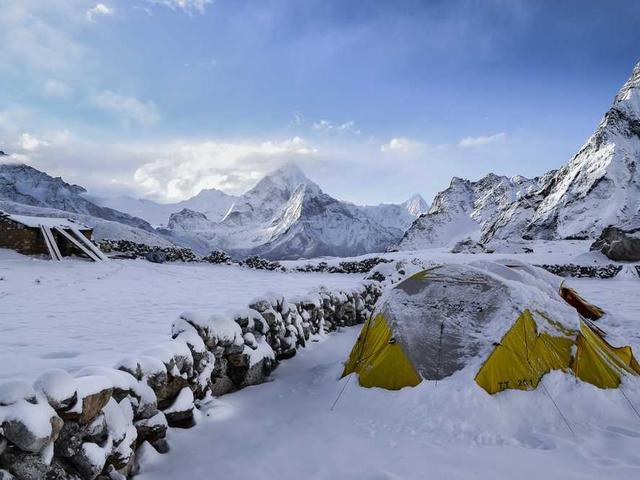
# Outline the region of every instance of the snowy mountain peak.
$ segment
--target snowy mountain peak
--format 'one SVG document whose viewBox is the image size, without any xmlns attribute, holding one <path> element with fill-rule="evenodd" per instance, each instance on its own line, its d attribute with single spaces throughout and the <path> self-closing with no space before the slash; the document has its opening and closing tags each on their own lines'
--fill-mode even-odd
<svg viewBox="0 0 640 480">
<path fill-rule="evenodd" d="M 483 234 L 483 240 L 505 240 L 515 238 L 534 238 L 547 239 L 596 237 L 605 226 L 612 225 L 627 228 L 640 227 L 640 63 L 634 68 L 631 76 L 615 97 L 610 109 L 606 112 L 596 130 L 570 162 L 557 171 L 550 172 L 540 179 L 540 188 L 529 192 L 520 200 L 499 215 Z"/>
<path fill-rule="evenodd" d="M 284 189 L 291 192 L 295 191 L 300 184 L 309 185 L 315 185 L 295 163 L 289 162 L 278 168 L 265 176 L 254 188 L 274 188 Z"/>
<path fill-rule="evenodd" d="M 416 249 L 445 246 L 468 236 L 478 238 L 483 227 L 501 211 L 510 205 L 526 191 L 537 186 L 536 180 L 529 180 L 519 176 L 511 178 L 491 173 L 476 181 L 453 177 L 449 187 L 436 195 L 432 205 L 427 214 L 418 218 L 406 232 L 399 245 L 401 249 Z"/>
<path fill-rule="evenodd" d="M 422 196 L 418 193 L 414 193 L 409 199 L 402 203 L 402 205 L 412 217 L 416 218 L 425 213 L 429 210 L 429 206 Z"/>
</svg>

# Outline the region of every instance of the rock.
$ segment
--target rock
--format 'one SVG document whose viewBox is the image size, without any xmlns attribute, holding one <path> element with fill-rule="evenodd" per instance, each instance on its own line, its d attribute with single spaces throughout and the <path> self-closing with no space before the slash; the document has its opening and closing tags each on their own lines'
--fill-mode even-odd
<svg viewBox="0 0 640 480">
<path fill-rule="evenodd" d="M 41 375 L 35 383 L 36 389 L 44 394 L 51 406 L 56 410 L 67 410 L 73 406 L 77 400 L 77 394 L 75 380 L 68 372 L 60 369 L 52 369 Z"/>
<path fill-rule="evenodd" d="M 461 240 L 455 244 L 450 253 L 458 254 L 459 253 L 468 253 L 472 254 L 483 253 L 494 253 L 494 250 L 487 247 L 483 244 L 475 241 L 469 237 Z"/>
<path fill-rule="evenodd" d="M 272 271 L 276 270 L 280 270 L 284 271 L 284 267 L 280 263 L 276 261 L 270 261 L 263 258 L 259 256 L 251 256 L 244 259 L 240 264 L 247 267 L 255 269 Z"/>
<path fill-rule="evenodd" d="M 11 406 L 11 410 L 5 414 L 5 418 L 2 424 L 3 433 L 7 440 L 22 450 L 27 452 L 38 453 L 49 444 L 57 439 L 63 424 L 61 419 L 56 415 L 54 410 L 47 404 L 33 404 L 23 400 Z"/>
<path fill-rule="evenodd" d="M 158 412 L 153 418 L 145 419 L 135 422 L 135 426 L 138 432 L 137 441 L 138 445 L 142 444 L 145 440 L 152 444 L 155 442 L 165 437 L 168 425 L 165 415 L 162 412 Z"/>
<path fill-rule="evenodd" d="M 12 474 L 5 470 L 0 470 L 0 480 L 15 480 L 15 478 Z"/>
<path fill-rule="evenodd" d="M 556 275 L 564 277 L 582 277 L 608 279 L 614 277 L 622 270 L 622 266 L 611 264 L 603 266 L 588 266 L 571 264 L 559 265 L 550 265 L 545 264 L 541 265 L 535 265 Z"/>
<path fill-rule="evenodd" d="M 94 443 L 90 443 L 83 443 L 78 453 L 69 459 L 70 463 L 74 466 L 85 480 L 94 480 L 102 471 L 106 462 L 106 452 L 104 448 Z"/>
<path fill-rule="evenodd" d="M 602 230 L 601 234 L 597 240 L 591 245 L 590 250 L 598 250 L 612 260 L 617 261 L 632 261 L 630 262 L 640 261 L 640 228 L 625 230 L 612 226 L 608 226 Z"/>
<path fill-rule="evenodd" d="M 82 427 L 81 432 L 82 441 L 101 444 L 106 441 L 109 433 L 105 415 L 104 412 L 96 416 L 92 422 Z"/>
<path fill-rule="evenodd" d="M 193 426 L 193 417 L 194 401 L 193 392 L 188 387 L 184 387 L 180 392 L 171 406 L 164 410 L 164 412 L 168 425 L 172 427 L 187 428 Z"/>
<path fill-rule="evenodd" d="M 165 263 L 167 260 L 167 255 L 162 251 L 158 249 L 159 250 L 154 250 L 149 252 L 145 254 L 145 259 L 150 262 L 155 263 L 160 263 L 158 264 Z"/>
<path fill-rule="evenodd" d="M 40 455 L 25 452 L 17 448 L 9 448 L 0 458 L 0 467 L 9 472 L 14 476 L 9 478 L 16 478 L 22 480 L 41 480 L 46 478 L 49 467 L 43 460 Z"/>
<path fill-rule="evenodd" d="M 79 452 L 83 442 L 82 435 L 82 429 L 77 422 L 69 421 L 64 423 L 59 436 L 54 445 L 54 453 L 56 457 L 69 458 L 75 455 Z"/>
<path fill-rule="evenodd" d="M 101 376 L 87 376 L 76 379 L 78 398 L 75 405 L 71 409 L 59 413 L 64 420 L 70 420 L 79 421 L 80 425 L 85 425 L 91 422 L 101 411 L 104 406 L 108 403 L 112 396 L 113 391 L 112 384 L 107 377 Z"/>
<path fill-rule="evenodd" d="M 215 250 L 208 255 L 202 258 L 201 261 L 210 263 L 215 264 L 231 264 L 231 258 L 226 252 L 219 250 Z"/>
</svg>

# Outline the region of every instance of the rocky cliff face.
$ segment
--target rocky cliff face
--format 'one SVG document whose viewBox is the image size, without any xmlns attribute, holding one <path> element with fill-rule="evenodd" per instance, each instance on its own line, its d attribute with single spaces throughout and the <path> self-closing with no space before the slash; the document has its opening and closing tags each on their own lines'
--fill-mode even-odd
<svg viewBox="0 0 640 480">
<path fill-rule="evenodd" d="M 511 178 L 490 174 L 475 182 L 455 177 L 448 188 L 437 194 L 429 211 L 417 219 L 405 234 L 399 244 L 399 248 L 408 250 L 448 246 L 466 237 L 479 238 L 482 230 L 498 215 L 512 204 L 519 197 L 526 194 L 538 186 L 538 179 L 531 180 L 520 176 Z"/>
<path fill-rule="evenodd" d="M 617 94 L 610 109 L 606 112 L 595 132 L 570 162 L 560 169 L 546 175 L 537 191 L 532 191 L 502 213 L 484 233 L 483 237 L 485 241 L 521 238 L 555 239 L 570 238 L 596 238 L 607 225 L 615 225 L 622 228 L 640 227 L 640 64 L 637 64 L 629 79 Z"/>
</svg>

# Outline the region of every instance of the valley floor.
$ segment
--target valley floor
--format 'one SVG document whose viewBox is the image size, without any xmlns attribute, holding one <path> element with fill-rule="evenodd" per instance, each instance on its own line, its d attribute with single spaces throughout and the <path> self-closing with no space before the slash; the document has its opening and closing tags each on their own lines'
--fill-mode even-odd
<svg viewBox="0 0 640 480">
<path fill-rule="evenodd" d="M 472 381 L 479 365 L 472 364 L 437 384 L 429 382 L 397 392 L 361 388 L 355 378 L 340 380 L 341 369 L 360 328 L 354 327 L 326 336 L 279 366 L 269 383 L 248 388 L 212 401 L 200 411 L 197 426 L 188 430 L 171 429 L 168 435 L 171 452 L 162 456 L 148 449 L 143 453 L 141 480 L 226 478 L 295 479 L 542 479 L 630 479 L 640 476 L 640 421 L 629 402 L 640 411 L 640 380 L 626 379 L 622 390 L 600 390 L 557 371 L 544 377 L 545 389 L 529 392 L 507 391 L 491 397 Z M 272 291 L 295 297 L 323 285 L 344 289 L 360 282 L 362 275 L 265 272 L 229 266 L 178 263 L 157 265 L 142 261 L 113 261 L 101 265 L 70 259 L 57 264 L 0 250 L 0 380 L 15 378 L 33 379 L 47 368 L 60 367 L 72 372 L 87 365 L 111 365 L 129 351 L 140 351 L 168 340 L 171 322 L 184 310 L 215 314 L 244 307 L 254 298 Z M 640 355 L 640 280 L 628 268 L 612 280 L 569 279 L 567 283 L 609 313 L 601 321 L 614 345 L 629 344 Z M 452 255 L 443 250 L 387 254 L 393 258 L 407 257 L 425 262 L 461 262 L 510 256 L 533 263 L 607 263 L 581 242 L 540 246 L 528 255 Z M 344 392 L 332 411 L 332 405 L 347 382 Z"/>
<path fill-rule="evenodd" d="M 146 450 L 140 480 L 224 478 L 297 479 L 506 479 L 628 479 L 640 476 L 640 421 L 619 390 L 600 390 L 559 372 L 545 376 L 545 386 L 569 423 L 572 433 L 542 389 L 531 392 L 509 391 L 491 397 L 473 382 L 474 369 L 466 369 L 436 384 L 430 381 L 398 392 L 360 388 L 356 378 L 339 380 L 341 369 L 360 328 L 348 328 L 306 348 L 275 370 L 272 382 L 243 390 L 214 400 L 193 430 L 171 430 L 168 438 L 172 451 L 162 456 Z M 570 282 L 590 298 L 617 313 L 616 319 L 603 319 L 605 329 L 617 337 L 624 338 L 640 353 L 638 279 L 620 280 L 581 280 Z M 638 409 L 640 405 L 640 382 L 627 380 L 623 391 Z M 331 406 L 348 380 L 346 389 L 332 411 Z"/>
<path fill-rule="evenodd" d="M 90 365 L 111 366 L 132 352 L 139 352 L 170 340 L 171 323 L 185 310 L 207 315 L 246 308 L 250 301 L 271 292 L 282 294 L 288 298 L 305 294 L 321 285 L 337 288 L 354 286 L 361 281 L 361 276 L 334 274 L 295 274 L 261 271 L 231 266 L 174 263 L 158 265 L 142 260 L 127 260 L 94 263 L 76 259 L 66 259 L 59 263 L 20 255 L 0 248 L 0 381 L 11 379 L 33 380 L 48 368 L 61 368 L 73 372 Z"/>
</svg>

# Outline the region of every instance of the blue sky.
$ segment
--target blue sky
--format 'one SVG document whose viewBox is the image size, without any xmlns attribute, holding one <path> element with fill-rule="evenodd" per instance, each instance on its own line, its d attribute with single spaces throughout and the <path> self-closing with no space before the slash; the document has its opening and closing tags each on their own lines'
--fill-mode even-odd
<svg viewBox="0 0 640 480">
<path fill-rule="evenodd" d="M 4 0 L 0 23 L 0 148 L 39 168 L 89 187 L 96 194 L 130 193 L 165 200 L 179 200 L 212 186 L 238 194 L 279 164 L 293 159 L 331 195 L 361 203 L 400 201 L 417 191 L 429 199 L 455 175 L 475 179 L 492 170 L 498 174 L 535 176 L 567 162 L 587 138 L 640 57 L 640 1 L 529 1 L 213 0 L 65 0 Z"/>
</svg>

